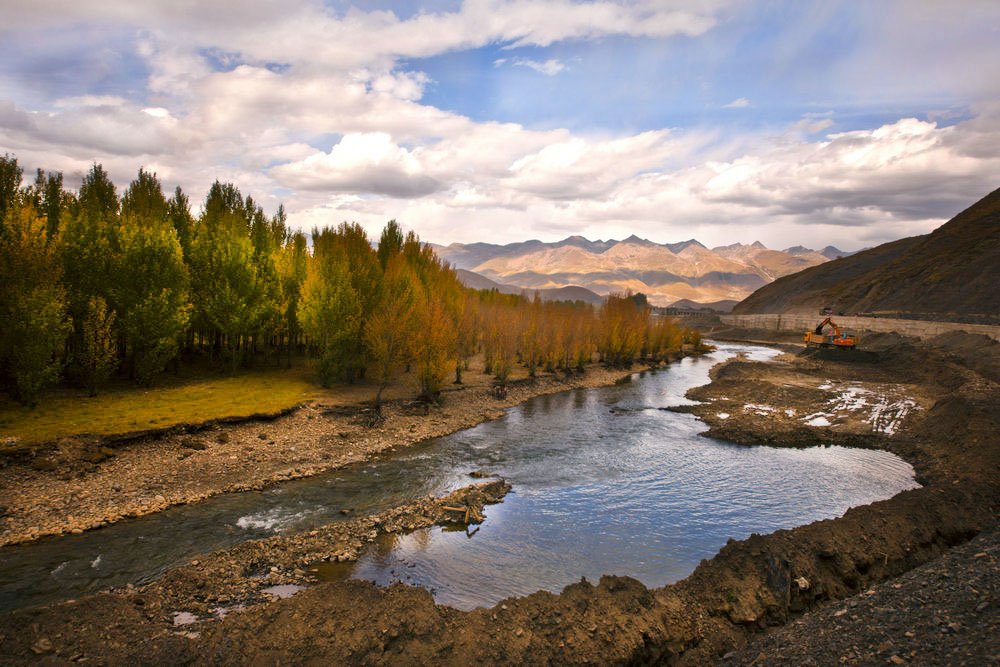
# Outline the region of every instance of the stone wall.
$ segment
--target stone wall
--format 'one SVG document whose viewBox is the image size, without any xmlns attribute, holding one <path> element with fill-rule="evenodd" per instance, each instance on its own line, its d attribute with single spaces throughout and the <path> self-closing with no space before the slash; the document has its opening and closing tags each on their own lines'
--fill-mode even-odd
<svg viewBox="0 0 1000 667">
<path fill-rule="evenodd" d="M 878 332 L 895 332 L 905 335 L 921 338 L 929 338 L 951 331 L 965 331 L 971 333 L 984 334 L 1000 342 L 1000 326 L 865 317 L 843 316 L 833 316 L 834 321 L 844 330 L 851 332 L 873 331 Z M 720 318 L 725 324 L 746 328 L 799 331 L 804 332 L 815 327 L 824 317 L 819 315 L 769 314 L 721 314 Z"/>
</svg>

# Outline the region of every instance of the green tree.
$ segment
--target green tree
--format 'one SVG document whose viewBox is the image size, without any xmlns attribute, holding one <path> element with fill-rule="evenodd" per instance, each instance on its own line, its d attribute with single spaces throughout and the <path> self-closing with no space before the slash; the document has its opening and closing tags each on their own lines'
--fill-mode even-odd
<svg viewBox="0 0 1000 667">
<path fill-rule="evenodd" d="M 104 299 L 100 297 L 91 297 L 87 305 L 86 313 L 80 325 L 82 335 L 78 353 L 79 357 L 76 361 L 83 375 L 83 379 L 90 396 L 96 396 L 99 387 L 103 385 L 114 371 L 118 364 L 117 350 L 115 342 L 115 313 L 109 309 Z"/>
<path fill-rule="evenodd" d="M 59 257 L 47 239 L 45 221 L 30 204 L 8 208 L 0 232 L 0 321 L 6 323 L 0 329 L 0 362 L 12 380 L 19 400 L 29 405 L 36 405 L 41 391 L 58 379 L 62 364 L 61 354 L 69 328 L 66 315 L 66 294 L 60 282 Z"/>
<path fill-rule="evenodd" d="M 188 275 L 176 234 L 165 219 L 135 218 L 125 215 L 120 235 L 120 246 L 113 297 L 126 347 L 126 355 L 132 375 L 139 384 L 147 387 L 155 374 L 161 371 L 178 352 L 180 336 L 188 321 L 189 307 L 187 297 Z"/>
<path fill-rule="evenodd" d="M 100 164 L 95 163 L 88 174 L 84 176 L 79 193 L 78 200 L 81 208 L 93 217 L 107 219 L 118 215 L 120 204 L 115 186 L 107 173 Z"/>
<path fill-rule="evenodd" d="M 317 368 L 319 377 L 324 387 L 328 387 L 335 377 L 344 375 L 355 361 L 353 357 L 353 344 L 360 338 L 361 318 L 361 303 L 350 282 L 346 264 L 331 258 L 314 259 L 309 265 L 308 274 L 304 284 L 300 306 L 301 322 L 303 329 L 320 351 L 321 358 Z"/>
<path fill-rule="evenodd" d="M 0 220 L 4 219 L 7 211 L 14 206 L 15 201 L 18 196 L 23 174 L 23 170 L 18 164 L 16 157 L 9 154 L 5 154 L 0 160 Z"/>
</svg>

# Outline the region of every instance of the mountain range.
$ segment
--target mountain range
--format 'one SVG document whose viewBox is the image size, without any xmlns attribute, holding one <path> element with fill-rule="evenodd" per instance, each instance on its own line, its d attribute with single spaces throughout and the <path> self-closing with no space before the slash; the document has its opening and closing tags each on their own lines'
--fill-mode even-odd
<svg viewBox="0 0 1000 667">
<path fill-rule="evenodd" d="M 652 304 L 665 306 L 684 300 L 697 304 L 741 300 L 757 289 L 780 277 L 851 254 L 830 246 L 818 251 L 798 246 L 781 251 L 769 249 L 759 242 L 708 248 L 695 239 L 674 243 L 660 244 L 633 235 L 623 240 L 591 241 L 578 235 L 551 243 L 533 240 L 503 245 L 485 243 L 433 245 L 435 252 L 454 267 L 472 273 L 512 291 L 558 290 L 570 287 L 584 288 L 601 297 L 613 292 L 644 292 Z M 471 287 L 478 279 L 460 273 L 460 279 Z"/>
<path fill-rule="evenodd" d="M 933 316 L 937 318 L 997 322 L 1000 306 L 1000 192 L 998 188 L 929 234 L 894 241 L 784 277 L 762 288 L 733 308 L 735 313 L 816 313 L 817 308 L 830 307 L 836 312 L 897 313 L 909 316 Z"/>
</svg>

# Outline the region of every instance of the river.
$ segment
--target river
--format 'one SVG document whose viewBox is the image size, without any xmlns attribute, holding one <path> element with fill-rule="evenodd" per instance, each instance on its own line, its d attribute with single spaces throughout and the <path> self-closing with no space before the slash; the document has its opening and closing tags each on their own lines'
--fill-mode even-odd
<svg viewBox="0 0 1000 667">
<path fill-rule="evenodd" d="M 322 476 L 288 482 L 264 491 L 229 494 L 76 535 L 52 537 L 0 549 L 0 611 L 76 597 L 103 588 L 148 581 L 200 554 L 280 532 L 305 530 L 350 516 L 378 511 L 422 495 L 438 494 L 470 483 L 469 471 L 480 470 L 505 477 L 514 487 L 502 504 L 486 507 L 486 521 L 470 533 L 434 528 L 388 537 L 369 548 L 353 566 L 323 566 L 318 571 L 323 578 L 358 577 L 384 584 L 395 580 L 428 587 L 439 602 L 466 609 L 543 589 L 555 592 L 584 576 L 594 581 L 602 574 L 629 575 L 649 586 L 660 586 L 686 577 L 703 558 L 711 558 L 726 541 L 842 515 L 849 507 L 873 502 L 917 486 L 911 466 L 888 452 L 830 447 L 795 449 L 737 446 L 699 436 L 707 427 L 693 416 L 664 409 L 689 402 L 683 393 L 708 381 L 709 368 L 738 353 L 763 361 L 779 353 L 760 346 L 720 344 L 714 353 L 685 359 L 660 370 L 634 374 L 628 383 L 537 397 L 508 410 L 502 418 Z"/>
</svg>

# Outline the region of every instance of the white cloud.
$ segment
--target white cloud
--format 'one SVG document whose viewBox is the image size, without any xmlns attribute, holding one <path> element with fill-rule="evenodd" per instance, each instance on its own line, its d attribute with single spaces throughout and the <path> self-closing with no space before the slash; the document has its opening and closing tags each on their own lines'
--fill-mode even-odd
<svg viewBox="0 0 1000 667">
<path fill-rule="evenodd" d="M 740 97 L 724 105 L 723 104 L 723 108 L 746 108 L 751 106 L 749 101 L 745 97 Z"/>
<path fill-rule="evenodd" d="M 949 127 L 906 118 L 871 129 L 820 135 L 834 127 L 830 114 L 806 114 L 779 136 L 745 137 L 731 145 L 699 133 L 664 129 L 602 137 L 563 129 L 532 130 L 515 123 L 482 122 L 420 102 L 432 81 L 422 72 L 399 70 L 399 60 L 488 45 L 519 47 L 620 35 L 663 37 L 700 34 L 710 29 L 726 5 L 655 1 L 578 3 L 567 0 L 474 0 L 453 12 L 421 13 L 404 20 L 389 12 L 351 10 L 339 15 L 311 2 L 274 3 L 250 0 L 239 9 L 203 2 L 158 3 L 118 0 L 87 7 L 78 3 L 22 3 L 4 14 L 7 31 L 83 21 L 116 23 L 138 30 L 137 49 L 149 72 L 143 98 L 106 95 L 68 96 L 42 111 L 0 99 L 0 146 L 17 154 L 23 165 L 65 170 L 71 184 L 96 160 L 103 162 L 121 186 L 143 165 L 155 169 L 166 186 L 182 185 L 196 203 L 214 178 L 231 181 L 273 210 L 282 194 L 294 224 L 306 227 L 357 219 L 374 231 L 394 216 L 433 241 L 518 240 L 578 233 L 599 236 L 636 234 L 664 241 L 696 236 L 708 245 L 760 237 L 773 246 L 834 244 L 849 249 L 927 230 L 997 185 L 991 178 L 1000 171 L 1000 106 L 976 105 L 970 119 Z M 529 67 L 551 77 L 567 68 L 561 59 L 526 59 L 513 52 L 493 65 Z M 213 68 L 206 53 L 231 63 L 225 72 Z M 749 108 L 752 103 L 742 96 L 724 107 Z"/>
<path fill-rule="evenodd" d="M 549 59 L 545 61 L 538 61 L 522 58 L 517 58 L 511 61 L 513 65 L 526 67 L 548 76 L 553 76 L 567 69 L 566 65 L 557 59 Z M 494 62 L 502 62 L 503 59 Z"/>
<path fill-rule="evenodd" d="M 426 174 L 415 153 L 395 144 L 387 133 L 347 134 L 328 154 L 317 153 L 298 161 L 276 167 L 270 171 L 280 184 L 291 188 L 329 192 L 366 193 L 386 195 L 393 197 L 414 197 L 428 195 L 441 188 L 441 184 Z"/>
</svg>

